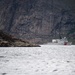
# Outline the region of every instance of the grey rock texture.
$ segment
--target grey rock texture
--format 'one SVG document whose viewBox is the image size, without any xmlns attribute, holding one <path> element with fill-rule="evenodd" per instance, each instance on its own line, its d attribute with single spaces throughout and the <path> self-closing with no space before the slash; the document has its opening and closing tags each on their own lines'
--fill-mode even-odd
<svg viewBox="0 0 75 75">
<path fill-rule="evenodd" d="M 74 17 L 75 17 L 73 12 L 71 11 L 67 5 L 66 6 L 62 0 L 54 0 L 52 3 L 52 0 L 0 0 L 0 29 L 5 31 L 9 33 L 14 35 L 19 38 L 24 39 L 30 40 L 30 42 L 37 43 L 42 43 L 51 41 L 52 37 L 53 38 L 65 37 L 63 36 L 71 37 L 68 35 L 71 35 L 72 33 L 70 34 L 70 29 L 71 31 L 74 27 L 75 29 L 75 21 Z M 74 33 L 72 34 L 74 35 Z"/>
</svg>

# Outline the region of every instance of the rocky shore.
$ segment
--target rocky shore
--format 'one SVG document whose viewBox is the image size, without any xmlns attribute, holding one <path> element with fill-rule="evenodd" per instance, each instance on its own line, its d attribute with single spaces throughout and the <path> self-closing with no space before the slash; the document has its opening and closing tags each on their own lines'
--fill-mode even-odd
<svg viewBox="0 0 75 75">
<path fill-rule="evenodd" d="M 41 47 L 39 45 L 30 43 L 30 42 L 26 40 L 18 39 L 18 38 L 7 33 L 0 30 L 0 47 Z"/>
</svg>

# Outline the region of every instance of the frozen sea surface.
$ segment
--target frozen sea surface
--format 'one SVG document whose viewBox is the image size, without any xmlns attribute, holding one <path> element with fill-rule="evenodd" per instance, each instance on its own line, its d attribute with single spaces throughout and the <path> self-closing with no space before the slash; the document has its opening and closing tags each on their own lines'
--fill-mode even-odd
<svg viewBox="0 0 75 75">
<path fill-rule="evenodd" d="M 66 46 L 60 45 L 41 45 L 41 47 L 4 47 L 6 48 L 1 47 L 0 50 L 0 75 L 75 75 L 75 46 L 73 45 L 69 46 L 71 45 Z"/>
</svg>

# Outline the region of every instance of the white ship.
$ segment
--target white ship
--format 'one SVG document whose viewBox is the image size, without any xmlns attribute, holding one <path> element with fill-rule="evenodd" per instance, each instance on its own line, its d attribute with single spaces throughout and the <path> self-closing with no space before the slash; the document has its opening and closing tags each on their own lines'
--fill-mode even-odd
<svg viewBox="0 0 75 75">
<path fill-rule="evenodd" d="M 52 39 L 52 44 L 58 45 L 56 44 L 61 45 L 71 45 L 72 43 L 73 42 L 69 42 L 65 36 L 64 38 L 60 39 Z"/>
</svg>

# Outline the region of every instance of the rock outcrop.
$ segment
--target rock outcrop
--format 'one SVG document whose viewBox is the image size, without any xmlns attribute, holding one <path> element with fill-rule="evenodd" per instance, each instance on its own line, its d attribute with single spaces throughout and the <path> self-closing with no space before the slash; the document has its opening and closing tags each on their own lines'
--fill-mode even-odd
<svg viewBox="0 0 75 75">
<path fill-rule="evenodd" d="M 0 31 L 0 47 L 41 47 L 38 45 L 29 43 L 28 41 L 20 39 L 17 38 L 2 31 Z"/>
</svg>

